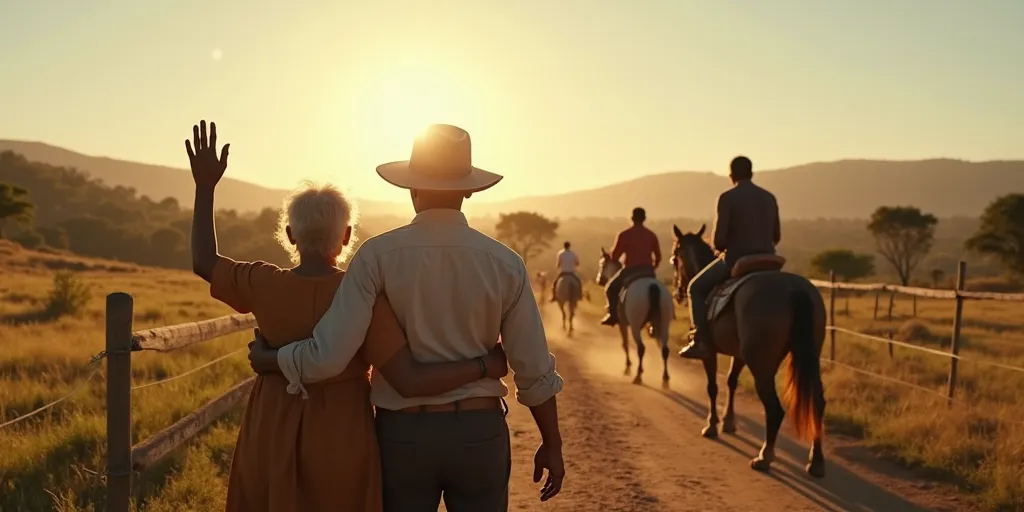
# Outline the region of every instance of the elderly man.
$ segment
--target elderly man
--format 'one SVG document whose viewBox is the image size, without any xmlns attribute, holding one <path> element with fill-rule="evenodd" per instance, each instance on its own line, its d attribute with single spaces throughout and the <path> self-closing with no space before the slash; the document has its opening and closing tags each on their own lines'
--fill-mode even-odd
<svg viewBox="0 0 1024 512">
<path fill-rule="evenodd" d="M 752 163 L 747 157 L 738 156 L 730 163 L 730 178 L 734 187 L 722 193 L 718 199 L 713 242 L 713 247 L 722 254 L 693 278 L 688 287 L 690 317 L 694 328 L 691 333 L 692 341 L 679 352 L 680 356 L 693 359 L 702 359 L 714 356 L 715 352 L 708 335 L 707 300 L 713 290 L 729 278 L 733 266 L 741 257 L 762 254 L 775 254 L 775 247 L 781 239 L 779 212 L 776 199 L 773 194 L 752 182 Z"/>
<path fill-rule="evenodd" d="M 410 160 L 379 165 L 376 172 L 390 184 L 410 190 L 416 216 L 410 224 L 367 240 L 356 253 L 331 306 L 315 328 L 313 338 L 293 343 L 275 351 L 256 343 L 251 356 L 254 367 L 262 371 L 281 370 L 298 393 L 302 383 L 323 380 L 341 372 L 362 344 L 377 295 L 386 293 L 418 359 L 427 362 L 469 359 L 486 354 L 499 336 L 513 371 L 518 401 L 530 408 L 543 440 L 534 457 L 536 482 L 546 469 L 549 475 L 541 491 L 542 502 L 558 494 L 565 473 L 555 397 L 563 385 L 548 348 L 540 314 L 523 260 L 509 248 L 471 228 L 461 210 L 463 199 L 495 185 L 502 177 L 472 166 L 470 134 L 453 125 L 431 125 L 414 143 Z M 508 392 L 501 380 L 483 379 L 439 396 L 404 399 L 375 371 L 370 399 L 376 407 L 383 477 L 385 511 L 436 511 L 442 496 L 449 511 L 507 511 L 511 455 L 503 398 Z"/>
</svg>

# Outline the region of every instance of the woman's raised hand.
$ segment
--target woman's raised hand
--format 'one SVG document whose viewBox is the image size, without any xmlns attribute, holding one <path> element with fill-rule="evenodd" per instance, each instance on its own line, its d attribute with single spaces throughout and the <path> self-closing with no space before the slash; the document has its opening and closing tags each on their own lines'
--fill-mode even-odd
<svg viewBox="0 0 1024 512">
<path fill-rule="evenodd" d="M 209 139 L 207 135 L 207 129 L 205 120 L 201 120 L 198 126 L 193 125 L 193 141 L 186 139 L 185 144 L 189 158 L 193 178 L 197 186 L 215 187 L 223 175 L 226 169 L 230 144 L 225 144 L 220 153 L 220 159 L 218 160 L 216 148 L 217 134 L 215 123 L 210 123 Z"/>
</svg>

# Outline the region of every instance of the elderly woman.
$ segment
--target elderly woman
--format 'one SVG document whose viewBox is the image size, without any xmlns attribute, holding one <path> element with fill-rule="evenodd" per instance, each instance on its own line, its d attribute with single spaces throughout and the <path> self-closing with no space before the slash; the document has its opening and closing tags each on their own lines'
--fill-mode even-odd
<svg viewBox="0 0 1024 512">
<path fill-rule="evenodd" d="M 287 382 L 282 375 L 258 375 L 246 407 L 230 472 L 226 510 L 242 512 L 329 511 L 380 511 L 382 506 L 379 456 L 369 395 L 368 371 L 371 364 L 403 395 L 426 396 L 442 393 L 483 378 L 501 378 L 508 370 L 499 344 L 487 357 L 452 363 L 423 364 L 415 362 L 387 299 L 381 296 L 374 307 L 372 324 L 360 353 L 340 376 L 308 386 L 302 398 L 287 393 Z M 218 161 L 215 124 L 210 124 L 209 140 L 204 120 L 193 128 L 194 146 L 185 140 L 196 188 L 192 235 L 193 271 L 211 284 L 211 295 L 240 312 L 253 312 L 264 338 L 275 347 L 309 337 L 319 319 L 326 312 L 345 273 L 338 266 L 350 252 L 355 211 L 350 201 L 334 187 L 307 185 L 287 198 L 280 215 L 278 238 L 296 265 L 286 270 L 265 262 L 239 262 L 218 254 L 214 223 L 214 189 L 226 169 L 229 145 L 224 146 Z"/>
</svg>

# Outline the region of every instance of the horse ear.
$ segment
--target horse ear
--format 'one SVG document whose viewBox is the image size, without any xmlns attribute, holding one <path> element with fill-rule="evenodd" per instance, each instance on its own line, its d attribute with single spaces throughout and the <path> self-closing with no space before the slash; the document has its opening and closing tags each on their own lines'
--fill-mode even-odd
<svg viewBox="0 0 1024 512">
<path fill-rule="evenodd" d="M 673 224 L 673 232 L 677 239 L 681 239 L 683 236 L 683 234 L 677 225 Z"/>
<path fill-rule="evenodd" d="M 599 249 L 601 250 L 601 254 L 602 256 L 606 256 L 608 254 L 603 246 Z"/>
<path fill-rule="evenodd" d="M 696 234 L 698 237 L 703 237 L 704 234 L 706 230 L 706 224 L 702 224 L 702 225 L 700 229 Z"/>
</svg>

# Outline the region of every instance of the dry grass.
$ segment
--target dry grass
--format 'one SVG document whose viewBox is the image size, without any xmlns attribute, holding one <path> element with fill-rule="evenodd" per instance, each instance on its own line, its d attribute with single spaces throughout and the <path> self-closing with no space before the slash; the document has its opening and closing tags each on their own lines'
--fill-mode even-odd
<svg viewBox="0 0 1024 512">
<path fill-rule="evenodd" d="M 135 298 L 136 330 L 229 314 L 228 308 L 210 298 L 205 283 L 185 272 L 155 270 L 56 254 L 29 252 L 0 241 L 0 358 L 0 423 L 66 394 L 85 379 L 84 363 L 103 348 L 103 296 L 114 291 L 129 291 Z M 994 511 L 1024 509 L 1024 446 L 1023 375 L 964 363 L 958 397 L 968 404 L 947 408 L 944 399 L 891 383 L 861 376 L 841 368 L 825 369 L 830 431 L 859 436 L 882 452 L 932 476 L 956 482 Z M 103 501 L 104 425 L 103 385 L 98 378 L 70 401 L 26 422 L 0 431 L 0 511 L 41 510 L 77 511 L 96 510 Z M 237 430 L 237 411 L 135 481 L 137 510 L 221 510 L 225 494 L 225 480 Z M 251 374 L 242 354 L 182 380 L 133 392 L 133 441 L 143 440 Z M 851 297 L 848 315 L 839 315 L 838 325 L 879 335 L 903 333 L 918 344 L 944 349 L 951 333 L 953 302 L 919 299 L 917 319 L 911 318 L 911 298 L 898 298 L 893 321 L 884 320 L 887 300 L 880 301 L 880 321 L 872 320 L 873 296 Z M 968 302 L 965 307 L 963 356 L 1024 366 L 1024 333 L 1018 323 L 1024 304 Z M 837 360 L 943 392 L 948 372 L 948 360 L 897 347 L 890 359 L 886 345 L 837 335 Z M 134 380 L 138 384 L 176 375 L 244 345 L 248 336 L 239 334 L 167 354 L 133 354 Z M 56 270 L 73 270 L 93 291 L 80 316 L 40 320 Z M 681 307 L 673 333 L 685 333 L 686 314 Z M 593 303 L 603 300 L 599 290 L 588 287 Z M 843 313 L 846 299 L 839 299 L 836 312 Z"/>
<path fill-rule="evenodd" d="M 992 510 L 1024 510 L 1024 374 L 962 361 L 959 367 L 958 403 L 948 408 L 944 396 L 949 374 L 949 359 L 895 346 L 891 358 L 887 344 L 836 333 L 836 361 L 927 388 L 942 396 L 855 373 L 842 367 L 823 364 L 827 400 L 827 431 L 862 439 L 882 456 L 918 470 L 922 476 L 952 482 L 977 499 L 984 508 Z M 955 303 L 951 300 L 917 299 L 917 317 L 913 316 L 913 297 L 897 296 L 891 321 L 887 318 L 888 296 L 881 296 L 877 321 L 873 319 L 874 295 L 836 295 L 836 322 L 837 326 L 882 337 L 892 334 L 893 338 L 939 350 L 949 350 Z M 1024 368 L 1024 331 L 1020 324 L 1024 303 L 992 302 L 965 302 L 963 316 L 961 356 Z M 685 308 L 677 306 L 677 319 L 672 328 L 674 341 L 680 345 L 690 323 Z M 591 286 L 591 309 L 604 301 L 601 290 Z M 743 372 L 743 387 L 754 389 L 748 372 Z M 728 358 L 721 357 L 719 368 L 728 368 Z M 822 356 L 829 357 L 828 338 Z"/>
<path fill-rule="evenodd" d="M 229 309 L 210 298 L 205 283 L 185 272 L 154 270 L 108 262 L 99 262 L 65 255 L 28 252 L 0 241 L 0 359 L 0 424 L 62 396 L 81 384 L 88 374 L 83 367 L 88 358 L 104 348 L 104 296 L 113 291 L 129 291 L 135 298 L 135 330 L 214 317 L 229 313 Z M 69 401 L 43 414 L 0 431 L 0 511 L 41 510 L 75 511 L 98 510 L 103 500 L 105 425 L 103 378 L 96 378 Z M 237 413 L 224 419 L 164 463 L 136 479 L 137 510 L 221 510 L 225 494 L 225 480 L 237 430 Z M 133 443 L 143 440 L 251 374 L 244 357 L 240 355 L 178 381 L 133 392 Z M 134 383 L 139 384 L 178 374 L 245 345 L 246 335 L 239 334 L 190 347 L 172 354 L 133 353 Z M 42 315 L 57 270 L 70 270 L 91 288 L 91 296 L 79 315 L 52 318 Z"/>
</svg>

